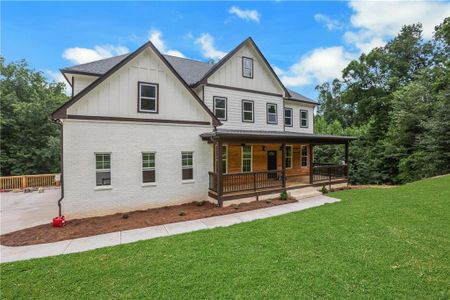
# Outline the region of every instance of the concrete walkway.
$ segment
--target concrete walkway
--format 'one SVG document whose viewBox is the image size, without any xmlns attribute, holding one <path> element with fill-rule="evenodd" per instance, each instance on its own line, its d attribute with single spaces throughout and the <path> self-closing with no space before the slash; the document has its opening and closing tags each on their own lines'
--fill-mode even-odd
<svg viewBox="0 0 450 300">
<path fill-rule="evenodd" d="M 276 216 L 292 212 L 299 211 L 329 203 L 340 201 L 341 200 L 320 195 L 315 197 L 304 199 L 298 202 L 232 214 L 176 223 L 148 227 L 139 229 L 129 230 L 75 239 L 52 243 L 17 247 L 12 247 L 0 246 L 0 262 L 9 262 L 49 256 L 87 251 L 93 249 L 129 243 L 141 240 L 145 240 L 205 229 L 211 229 L 217 227 L 224 227 L 239 223 Z"/>
</svg>

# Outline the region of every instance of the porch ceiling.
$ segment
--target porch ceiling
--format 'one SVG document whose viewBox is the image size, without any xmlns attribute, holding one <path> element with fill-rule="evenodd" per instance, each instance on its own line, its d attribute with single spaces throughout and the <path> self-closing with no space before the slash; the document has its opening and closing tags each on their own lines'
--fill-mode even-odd
<svg viewBox="0 0 450 300">
<path fill-rule="evenodd" d="M 356 139 L 355 137 L 347 136 L 324 135 L 318 134 L 312 134 L 292 132 L 286 131 L 282 132 L 278 131 L 257 131 L 218 129 L 217 131 L 207 132 L 200 135 L 203 141 L 208 141 L 221 140 L 225 142 L 250 143 L 271 143 L 275 142 L 280 143 L 296 143 L 319 144 L 344 144 Z"/>
</svg>

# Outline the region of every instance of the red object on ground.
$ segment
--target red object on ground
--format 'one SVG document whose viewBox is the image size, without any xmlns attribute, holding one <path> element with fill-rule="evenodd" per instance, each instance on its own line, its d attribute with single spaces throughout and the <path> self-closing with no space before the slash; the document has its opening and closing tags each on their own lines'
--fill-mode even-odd
<svg viewBox="0 0 450 300">
<path fill-rule="evenodd" d="M 63 227 L 65 224 L 65 220 L 64 216 L 59 216 L 61 217 L 57 217 L 53 218 L 53 227 Z"/>
</svg>

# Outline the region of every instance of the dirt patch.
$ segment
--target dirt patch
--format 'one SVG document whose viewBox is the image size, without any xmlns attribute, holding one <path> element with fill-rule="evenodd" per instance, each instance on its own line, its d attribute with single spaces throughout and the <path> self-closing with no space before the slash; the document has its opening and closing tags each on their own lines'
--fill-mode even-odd
<svg viewBox="0 0 450 300">
<path fill-rule="evenodd" d="M 104 216 L 79 219 L 68 220 L 63 228 L 55 228 L 50 224 L 41 225 L 5 234 L 0 236 L 0 244 L 7 246 L 20 246 L 54 242 L 120 231 L 178 222 L 198 219 L 208 217 L 224 215 L 239 212 L 274 206 L 297 201 L 293 199 L 286 200 L 274 199 L 263 201 L 257 201 L 226 207 L 218 207 L 209 202 L 196 202 L 174 206 L 135 211 Z"/>
<path fill-rule="evenodd" d="M 393 188 L 398 187 L 398 185 L 348 185 L 350 186 L 345 186 L 336 188 L 332 188 L 329 192 L 342 191 L 342 190 L 359 189 L 378 188 L 382 189 Z"/>
</svg>

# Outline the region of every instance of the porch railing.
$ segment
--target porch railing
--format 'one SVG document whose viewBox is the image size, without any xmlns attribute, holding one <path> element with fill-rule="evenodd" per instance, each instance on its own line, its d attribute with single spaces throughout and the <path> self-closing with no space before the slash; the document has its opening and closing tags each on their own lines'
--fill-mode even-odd
<svg viewBox="0 0 450 300">
<path fill-rule="evenodd" d="M 60 186 L 60 174 L 40 174 L 38 175 L 33 175 L 11 176 L 4 176 L 0 177 L 0 189 L 5 190 L 22 189 L 32 187 L 39 187 Z"/>
<path fill-rule="evenodd" d="M 235 192 L 248 191 L 255 191 L 263 189 L 272 188 L 282 188 L 282 170 L 273 170 L 275 171 L 253 172 L 244 173 L 222 174 L 222 192 L 223 194 Z M 209 172 L 209 189 L 213 191 L 217 192 L 218 188 L 218 178 L 217 173 Z"/>
<path fill-rule="evenodd" d="M 321 164 L 320 164 L 314 164 L 312 171 L 313 175 L 313 183 L 316 183 L 326 181 L 331 181 L 339 179 L 346 179 L 348 176 L 348 166 L 346 165 Z"/>
</svg>

